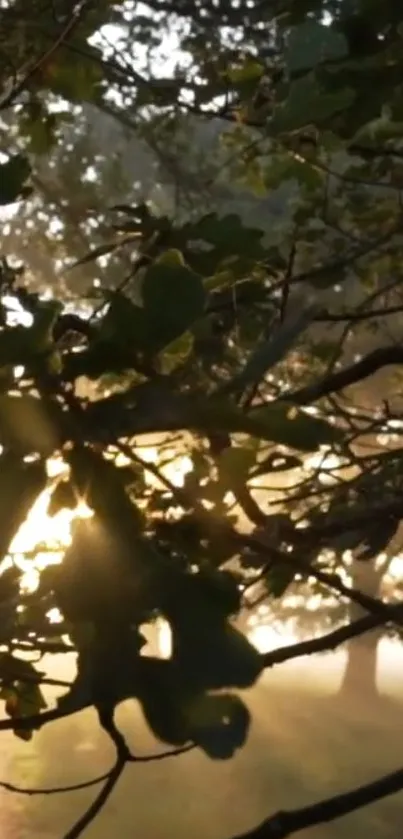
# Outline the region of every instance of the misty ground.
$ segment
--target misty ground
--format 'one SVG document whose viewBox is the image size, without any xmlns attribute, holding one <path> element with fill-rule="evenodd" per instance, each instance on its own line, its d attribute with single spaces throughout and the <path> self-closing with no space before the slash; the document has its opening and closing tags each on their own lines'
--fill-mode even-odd
<svg viewBox="0 0 403 839">
<path fill-rule="evenodd" d="M 129 767 L 102 814 L 85 835 L 87 839 L 226 839 L 253 826 L 269 814 L 279 809 L 306 805 L 320 798 L 369 781 L 402 765 L 403 650 L 382 657 L 378 683 L 385 695 L 380 700 L 358 695 L 343 702 L 337 694 L 343 663 L 342 656 L 317 657 L 268 672 L 247 698 L 254 718 L 248 743 L 233 760 L 220 763 L 211 761 L 198 752 L 163 762 Z M 36 735 L 30 745 L 1 734 L 0 768 L 2 780 L 32 786 L 63 785 L 86 779 L 106 771 L 112 763 L 113 754 L 106 739 L 100 734 L 93 714 L 87 712 L 73 720 L 57 723 Z M 94 795 L 94 790 L 37 798 L 20 797 L 5 791 L 0 792 L 0 836 L 6 839 L 61 839 Z M 300 833 L 301 839 L 396 839 L 402 835 L 403 813 L 403 793 L 336 822 Z M 120 709 L 119 716 L 133 750 L 139 754 L 162 749 L 142 727 L 136 706 L 128 705 Z"/>
</svg>

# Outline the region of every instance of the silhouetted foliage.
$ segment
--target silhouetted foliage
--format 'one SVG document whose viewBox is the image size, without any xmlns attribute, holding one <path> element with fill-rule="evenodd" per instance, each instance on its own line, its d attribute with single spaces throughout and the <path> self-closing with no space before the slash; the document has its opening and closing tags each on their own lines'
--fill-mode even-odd
<svg viewBox="0 0 403 839">
<path fill-rule="evenodd" d="M 57 160 L 80 168 L 79 143 L 85 144 L 97 189 L 86 234 L 91 246 L 77 254 L 78 238 L 57 239 L 56 260 L 65 246 L 71 273 L 101 265 L 114 267 L 75 298 L 60 285 L 43 294 L 43 283 L 30 283 L 6 246 L 0 272 L 0 483 L 1 487 L 0 674 L 5 715 L 0 726 L 27 740 L 42 725 L 92 705 L 116 747 L 116 762 L 98 799 L 67 836 L 79 837 L 107 798 L 126 764 L 135 760 L 114 721 L 115 706 L 130 697 L 138 700 L 151 731 L 177 753 L 196 746 L 214 759 L 229 759 L 247 740 L 250 712 L 236 690 L 253 686 L 266 666 L 304 654 L 330 648 L 382 626 L 399 635 L 403 610 L 398 584 L 389 595 L 352 585 L 358 563 L 373 563 L 394 544 L 402 518 L 401 322 L 403 141 L 403 11 L 396 2 L 346 2 L 188 2 L 149 0 L 142 13 L 130 2 L 1 3 L 0 108 L 3 115 L 0 205 L 21 211 L 42 192 L 41 203 L 63 226 L 75 196 L 57 182 L 50 202 L 39 175 L 50 177 Z M 87 107 L 108 115 L 168 153 L 179 184 L 199 158 L 191 147 L 182 169 L 176 167 L 181 142 L 189 143 L 193 126 L 220 119 L 219 154 L 192 175 L 193 212 L 164 212 L 147 200 L 116 204 L 110 175 L 102 182 L 95 147 L 88 143 L 80 121 Z M 337 624 L 353 603 L 355 619 L 320 638 L 261 655 L 236 624 L 252 589 L 286 608 L 285 595 L 333 592 L 338 604 Z M 49 515 L 84 501 L 92 516 L 73 522 L 71 543 L 61 564 L 43 569 L 36 590 L 25 591 L 9 546 L 40 490 L 49 489 Z M 247 837 L 285 837 L 305 827 L 340 816 L 403 787 L 401 769 L 390 777 L 303 810 L 279 814 L 249 833 Z M 53 709 L 44 710 L 43 673 L 18 653 L 77 652 L 77 677 Z M 219 181 L 236 200 L 237 188 L 258 194 L 261 221 L 248 222 L 238 211 L 204 206 Z M 170 624 L 173 651 L 167 660 L 144 654 L 144 626 L 160 616 Z M 280 221 L 264 216 L 264 196 L 285 184 L 291 190 Z M 163 462 L 166 445 L 178 456 L 186 455 L 189 468 L 180 483 L 167 477 Z M 168 36 L 178 42 L 178 60 L 170 75 L 162 76 L 156 59 Z M 140 441 L 158 434 L 159 461 L 153 464 L 141 457 Z M 47 478 L 47 463 L 58 456 L 67 469 L 60 479 Z M 398 372 L 373 389 L 365 383 L 386 366 Z M 57 607 L 62 623 L 51 624 L 48 615 Z M 266 480 L 271 490 L 262 504 L 260 492 Z M 149 51 L 145 60 L 135 58 L 140 46 Z M 69 150 L 68 127 L 78 146 Z"/>
</svg>

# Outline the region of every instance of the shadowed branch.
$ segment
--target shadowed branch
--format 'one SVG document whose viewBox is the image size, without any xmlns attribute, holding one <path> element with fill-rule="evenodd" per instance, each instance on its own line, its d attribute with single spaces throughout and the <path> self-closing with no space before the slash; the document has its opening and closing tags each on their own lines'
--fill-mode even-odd
<svg viewBox="0 0 403 839">
<path fill-rule="evenodd" d="M 307 807 L 288 811 L 281 811 L 266 820 L 256 828 L 249 832 L 234 838 L 237 839 L 284 839 L 306 828 L 332 821 L 381 799 L 403 790 L 403 768 L 369 784 L 357 788 L 353 791 L 329 798 Z"/>
</svg>

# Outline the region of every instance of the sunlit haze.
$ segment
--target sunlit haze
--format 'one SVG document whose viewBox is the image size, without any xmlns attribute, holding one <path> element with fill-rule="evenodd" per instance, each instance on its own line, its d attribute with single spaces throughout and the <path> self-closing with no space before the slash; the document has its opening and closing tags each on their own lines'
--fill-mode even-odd
<svg viewBox="0 0 403 839">
<path fill-rule="evenodd" d="M 51 564 L 60 563 L 71 541 L 71 523 L 78 517 L 89 517 L 92 513 L 82 500 L 74 510 L 64 508 L 52 517 L 47 513 L 52 489 L 47 489 L 36 500 L 26 520 L 19 529 L 10 546 L 9 556 L 3 564 L 3 570 L 12 562 L 23 571 L 22 586 L 26 591 L 34 591 L 38 584 L 41 570 Z M 298 631 L 287 622 L 276 621 L 274 627 L 270 615 L 270 609 L 263 604 L 250 616 L 248 636 L 253 644 L 262 652 L 299 641 Z M 314 658 L 314 663 L 303 658 L 282 668 L 282 672 L 292 669 L 294 673 L 304 673 L 304 668 L 309 667 L 311 684 L 314 672 L 315 683 L 330 691 L 336 689 L 341 677 L 345 660 L 343 649 Z M 403 657 L 400 643 L 384 639 L 380 642 L 379 669 L 383 681 L 394 682 L 394 672 L 403 665 Z M 175 455 L 174 450 L 164 450 L 164 464 L 159 466 L 161 473 L 173 484 L 178 487 L 183 486 L 184 476 L 193 468 L 189 456 Z M 159 654 L 163 657 L 169 657 L 171 650 L 171 638 L 169 625 L 160 618 L 154 627 L 158 641 Z M 158 448 L 154 446 L 140 448 L 139 453 L 144 462 L 158 464 Z M 59 478 L 66 469 L 62 461 L 55 459 L 49 462 L 48 471 L 50 479 Z M 319 607 L 322 597 L 313 595 L 304 603 L 304 607 L 313 613 Z M 49 621 L 56 622 L 62 618 L 55 608 L 48 613 Z M 158 485 L 158 478 L 147 472 L 147 480 L 150 486 Z M 288 595 L 287 606 L 298 606 L 297 598 L 293 595 Z M 125 456 L 120 456 L 120 466 L 127 462 Z"/>
</svg>

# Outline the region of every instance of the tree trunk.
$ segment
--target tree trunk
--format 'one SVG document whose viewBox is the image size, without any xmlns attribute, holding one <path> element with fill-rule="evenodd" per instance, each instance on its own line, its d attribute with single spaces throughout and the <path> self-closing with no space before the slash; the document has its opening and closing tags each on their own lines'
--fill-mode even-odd
<svg viewBox="0 0 403 839">
<path fill-rule="evenodd" d="M 377 658 L 378 646 L 381 635 L 381 631 L 377 629 L 362 636 L 351 640 L 347 646 L 347 660 L 340 691 L 345 696 L 373 696 L 378 694 L 377 681 Z M 354 561 L 352 572 L 352 586 L 371 597 L 378 597 L 382 575 L 378 571 L 375 566 L 375 560 L 361 561 Z M 365 610 L 353 602 L 350 608 L 350 620 L 355 620 L 365 614 Z"/>
<path fill-rule="evenodd" d="M 379 631 L 375 631 L 368 633 L 367 639 L 353 639 L 349 644 L 347 650 L 347 660 L 340 690 L 343 695 L 347 696 L 373 696 L 378 693 L 377 680 L 377 654 L 380 635 Z"/>
</svg>

